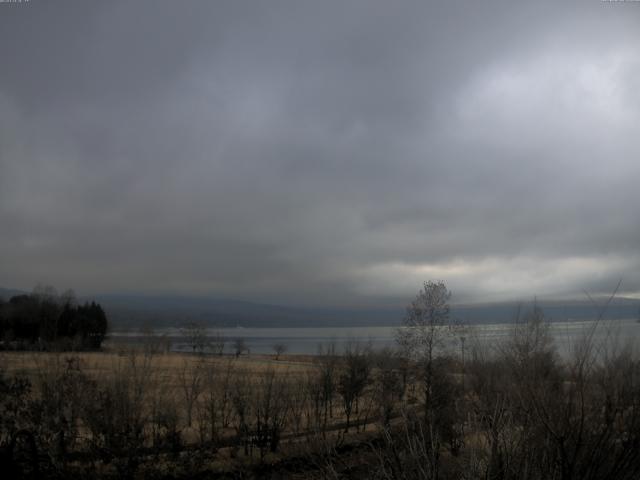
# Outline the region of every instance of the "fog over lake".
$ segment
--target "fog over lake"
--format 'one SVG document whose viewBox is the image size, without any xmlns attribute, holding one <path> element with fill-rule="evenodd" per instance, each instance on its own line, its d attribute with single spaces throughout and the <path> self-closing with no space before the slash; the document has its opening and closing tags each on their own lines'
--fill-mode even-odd
<svg viewBox="0 0 640 480">
<path fill-rule="evenodd" d="M 324 348 L 333 343 L 339 353 L 350 343 L 370 344 L 374 349 L 389 347 L 396 347 L 395 336 L 398 327 L 381 327 L 297 328 L 209 328 L 204 331 L 209 340 L 220 334 L 226 339 L 225 352 L 230 355 L 233 351 L 232 342 L 238 338 L 242 338 L 252 354 L 272 354 L 274 344 L 284 344 L 289 354 L 316 354 L 320 345 Z M 588 335 L 592 334 L 596 349 L 606 346 L 608 348 L 632 345 L 636 347 L 640 338 L 640 323 L 635 318 L 622 320 L 584 321 L 556 322 L 548 324 L 550 334 L 560 355 L 566 356 Z M 471 349 L 476 345 L 492 348 L 498 348 L 502 342 L 511 338 L 516 324 L 491 324 L 460 327 L 442 327 L 443 335 L 450 353 L 458 354 L 461 346 L 460 338 L 464 336 L 466 348 Z M 187 342 L 182 330 L 178 328 L 157 329 L 152 334 L 159 337 L 166 335 L 172 342 L 172 350 L 189 352 L 193 349 Z M 111 341 L 119 343 L 141 343 L 150 335 L 137 331 L 115 331 L 110 335 Z"/>
</svg>

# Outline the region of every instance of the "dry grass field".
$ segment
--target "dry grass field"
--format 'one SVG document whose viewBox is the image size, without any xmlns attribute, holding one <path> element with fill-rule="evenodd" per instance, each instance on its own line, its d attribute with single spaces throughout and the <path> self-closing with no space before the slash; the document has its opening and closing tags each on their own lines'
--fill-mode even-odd
<svg viewBox="0 0 640 480">
<path fill-rule="evenodd" d="M 159 395 L 176 403 L 179 421 L 189 423 L 183 439 L 191 443 L 197 440 L 194 433 L 199 427 L 195 409 L 202 404 L 207 393 L 232 396 L 238 394 L 237 388 L 247 388 L 247 395 L 266 377 L 276 378 L 290 386 L 303 384 L 317 369 L 317 363 L 313 356 L 281 355 L 277 361 L 272 355 L 226 355 L 222 356 L 179 353 L 145 354 L 140 348 L 108 352 L 0 352 L 0 366 L 7 376 L 24 377 L 30 381 L 35 393 L 44 385 L 48 385 L 52 379 L 62 377 L 70 371 L 78 372 L 99 384 L 106 384 L 126 377 L 144 388 L 146 407 L 151 408 Z M 185 409 L 180 407 L 185 402 L 189 402 L 192 396 L 194 404 L 191 421 L 183 417 Z M 337 411 L 335 419 L 341 419 Z M 287 394 L 292 394 L 289 387 Z"/>
<path fill-rule="evenodd" d="M 308 455 L 310 448 L 325 450 L 344 443 L 345 439 L 357 440 L 371 432 L 379 416 L 374 403 L 374 389 L 363 383 L 351 398 L 360 404 L 350 410 L 348 420 L 338 392 L 340 358 L 334 355 L 323 357 L 282 355 L 277 360 L 271 355 L 220 356 L 177 353 L 151 353 L 141 348 L 109 352 L 0 352 L 0 366 L 5 378 L 25 378 L 31 385 L 25 399 L 54 415 L 53 425 L 62 421 L 67 427 L 65 451 L 87 454 L 100 450 L 120 461 L 101 466 L 106 474 L 118 465 L 117 474 L 140 470 L 169 461 L 164 457 L 171 452 L 197 449 L 216 454 L 198 467 L 216 471 L 234 470 Z M 132 452 L 138 457 L 135 468 L 130 464 Z"/>
<path fill-rule="evenodd" d="M 314 357 L 307 355 L 281 355 L 279 360 L 275 360 L 273 355 L 244 355 L 237 357 L 230 355 L 218 356 L 210 355 L 204 356 L 181 353 L 156 354 L 149 357 L 153 371 L 170 381 L 177 378 L 178 374 L 186 365 L 191 367 L 202 365 L 217 369 L 224 368 L 230 363 L 236 369 L 247 373 L 247 375 L 261 374 L 271 370 L 293 375 L 304 375 L 314 367 Z M 66 368 L 71 363 L 79 367 L 90 376 L 98 377 L 120 369 L 131 360 L 132 355 L 140 359 L 145 357 L 143 352 L 133 349 L 128 351 L 82 352 L 14 352 L 10 351 L 0 352 L 0 365 L 6 373 L 23 375 L 34 379 L 44 370 L 55 367 Z"/>
</svg>

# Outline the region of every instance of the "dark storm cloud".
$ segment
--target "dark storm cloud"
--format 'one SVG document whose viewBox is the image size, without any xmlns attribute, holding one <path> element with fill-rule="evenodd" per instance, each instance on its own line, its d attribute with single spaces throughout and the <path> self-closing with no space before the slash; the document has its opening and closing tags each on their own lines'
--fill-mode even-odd
<svg viewBox="0 0 640 480">
<path fill-rule="evenodd" d="M 0 5 L 0 220 L 0 285 L 27 288 L 38 280 L 88 291 L 126 290 L 196 292 L 281 302 L 329 304 L 411 296 L 425 278 L 443 278 L 462 299 L 486 299 L 605 290 L 623 278 L 623 290 L 631 295 L 640 292 L 638 237 L 640 94 L 639 5 L 631 3 L 399 2 L 53 2 L 36 1 Z"/>
</svg>

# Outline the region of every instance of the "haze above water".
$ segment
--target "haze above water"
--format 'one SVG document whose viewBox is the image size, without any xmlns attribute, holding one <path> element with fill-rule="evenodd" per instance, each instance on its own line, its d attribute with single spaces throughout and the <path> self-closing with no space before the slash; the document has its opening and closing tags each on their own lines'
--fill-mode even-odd
<svg viewBox="0 0 640 480">
<path fill-rule="evenodd" d="M 232 341 L 242 337 L 252 354 L 272 354 L 274 344 L 285 344 L 289 354 L 316 354 L 320 345 L 326 346 L 335 342 L 337 352 L 341 352 L 351 342 L 369 344 L 376 349 L 395 346 L 395 332 L 397 327 L 379 327 L 296 328 L 210 328 L 205 331 L 210 340 L 218 334 L 226 338 L 225 353 L 233 353 Z M 640 336 L 640 322 L 634 319 L 600 321 L 597 325 L 595 321 L 551 322 L 548 327 L 557 349 L 562 356 L 568 356 L 584 337 L 591 334 L 596 348 L 618 348 L 630 345 L 636 347 Z M 501 324 L 474 325 L 443 332 L 447 341 L 447 348 L 457 353 L 461 346 L 461 337 L 464 337 L 467 350 L 476 345 L 492 348 L 497 348 L 513 334 L 516 324 Z M 153 335 L 161 336 L 165 335 L 172 340 L 172 351 L 187 351 L 191 350 L 181 329 L 175 328 L 157 329 Z M 111 333 L 111 341 L 136 343 L 149 336 L 143 333 L 118 331 Z"/>
</svg>

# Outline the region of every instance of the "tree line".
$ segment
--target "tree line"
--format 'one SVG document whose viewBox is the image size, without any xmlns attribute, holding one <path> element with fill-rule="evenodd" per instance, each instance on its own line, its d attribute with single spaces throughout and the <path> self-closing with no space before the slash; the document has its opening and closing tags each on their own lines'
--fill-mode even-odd
<svg viewBox="0 0 640 480">
<path fill-rule="evenodd" d="M 32 293 L 16 295 L 5 301 L 0 298 L 0 339 L 2 347 L 6 349 L 32 349 L 47 350 L 52 349 L 75 350 L 94 350 L 99 349 L 106 335 L 108 327 L 108 319 L 101 305 L 93 301 L 79 304 L 73 292 L 70 289 L 59 295 L 53 287 L 36 287 Z"/>
</svg>

